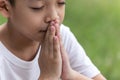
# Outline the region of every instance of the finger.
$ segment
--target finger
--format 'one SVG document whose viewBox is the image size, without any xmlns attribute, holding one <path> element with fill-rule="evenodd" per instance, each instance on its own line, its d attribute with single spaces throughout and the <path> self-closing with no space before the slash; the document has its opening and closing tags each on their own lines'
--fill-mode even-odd
<svg viewBox="0 0 120 80">
<path fill-rule="evenodd" d="M 52 20 L 51 25 L 54 25 L 55 27 L 56 32 L 55 33 L 56 36 L 59 36 L 60 32 L 59 20 L 57 19 L 53 21 Z"/>
<path fill-rule="evenodd" d="M 70 67 L 70 65 L 68 55 L 62 43 L 62 41 L 60 41 L 60 50 L 62 59 L 63 67 Z"/>
<path fill-rule="evenodd" d="M 57 20 L 59 19 L 55 20 L 55 24 L 56 30 L 56 34 L 59 38 L 60 33 L 60 29 L 59 20 Z"/>
<path fill-rule="evenodd" d="M 55 26 L 56 30 L 56 34 L 55 35 L 59 37 L 60 37 L 60 27 L 58 23 L 56 23 Z"/>
<path fill-rule="evenodd" d="M 53 47 L 54 47 L 53 51 L 54 49 L 54 57 L 57 58 L 61 58 L 60 50 L 60 46 L 59 41 L 57 36 L 54 36 L 54 43 L 53 41 L 54 45 Z"/>
<path fill-rule="evenodd" d="M 46 34 L 45 41 L 45 46 L 47 51 L 48 49 L 48 53 L 46 54 L 49 54 L 51 58 L 52 56 L 53 58 L 53 38 L 55 35 L 55 30 L 54 26 L 49 26 Z"/>
</svg>

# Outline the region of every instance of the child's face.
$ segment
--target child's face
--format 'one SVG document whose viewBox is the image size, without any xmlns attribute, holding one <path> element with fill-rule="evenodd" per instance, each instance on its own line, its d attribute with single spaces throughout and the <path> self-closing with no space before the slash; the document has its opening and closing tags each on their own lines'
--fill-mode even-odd
<svg viewBox="0 0 120 80">
<path fill-rule="evenodd" d="M 64 18 L 65 5 L 64 4 L 65 0 L 15 0 L 15 7 L 11 7 L 10 10 L 10 16 L 9 21 L 14 28 L 13 28 L 15 32 L 18 32 L 28 38 L 33 40 L 40 41 L 44 38 L 47 28 L 50 22 L 51 21 L 57 19 L 61 22 L 58 24 L 61 24 Z"/>
</svg>

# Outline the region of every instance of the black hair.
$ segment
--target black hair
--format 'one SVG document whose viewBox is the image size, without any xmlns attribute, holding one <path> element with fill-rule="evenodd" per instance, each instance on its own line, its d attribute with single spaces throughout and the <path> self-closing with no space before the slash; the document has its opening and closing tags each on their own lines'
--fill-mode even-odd
<svg viewBox="0 0 120 80">
<path fill-rule="evenodd" d="M 8 0 L 13 7 L 15 4 L 15 0 Z"/>
</svg>

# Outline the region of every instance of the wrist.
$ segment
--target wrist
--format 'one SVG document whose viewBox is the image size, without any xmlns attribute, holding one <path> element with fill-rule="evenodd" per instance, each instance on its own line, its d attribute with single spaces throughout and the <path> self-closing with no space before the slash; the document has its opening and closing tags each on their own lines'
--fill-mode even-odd
<svg viewBox="0 0 120 80">
<path fill-rule="evenodd" d="M 72 69 L 70 69 L 68 73 L 67 72 L 67 76 L 65 73 L 62 77 L 62 80 L 79 80 L 77 79 L 80 74 L 80 73 L 77 72 Z M 81 78 L 80 80 L 82 80 Z"/>
<path fill-rule="evenodd" d="M 57 77 L 49 76 L 51 77 L 46 76 L 43 76 L 41 75 L 38 80 L 59 80 L 59 78 Z"/>
<path fill-rule="evenodd" d="M 64 79 L 62 80 L 94 80 L 92 79 L 91 79 L 83 75 L 76 71 L 72 70 L 69 76 L 71 76 Z"/>
</svg>

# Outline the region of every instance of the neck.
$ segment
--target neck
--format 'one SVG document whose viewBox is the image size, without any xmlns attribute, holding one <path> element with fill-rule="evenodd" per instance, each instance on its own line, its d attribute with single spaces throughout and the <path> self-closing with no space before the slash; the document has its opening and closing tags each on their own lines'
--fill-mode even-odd
<svg viewBox="0 0 120 80">
<path fill-rule="evenodd" d="M 6 29 L 7 27 L 6 31 L 7 29 L 7 34 L 10 36 L 8 36 L 11 41 L 14 42 L 15 45 L 19 45 L 19 47 L 23 48 L 31 46 L 33 46 L 39 43 L 40 42 L 34 41 L 28 38 L 22 34 L 17 31 L 13 29 L 12 25 L 9 23 L 8 22 Z M 13 44 L 13 43 L 12 42 L 12 44 Z"/>
<path fill-rule="evenodd" d="M 10 51 L 17 56 L 25 60 L 32 60 L 35 56 L 37 52 L 39 46 L 39 42 L 34 41 L 27 38 L 21 34 L 14 30 L 12 28 L 9 24 L 9 27 L 7 23 L 4 28 L 4 36 L 3 34 L 4 38 L 3 42 Z"/>
</svg>

